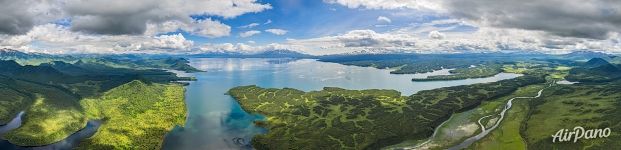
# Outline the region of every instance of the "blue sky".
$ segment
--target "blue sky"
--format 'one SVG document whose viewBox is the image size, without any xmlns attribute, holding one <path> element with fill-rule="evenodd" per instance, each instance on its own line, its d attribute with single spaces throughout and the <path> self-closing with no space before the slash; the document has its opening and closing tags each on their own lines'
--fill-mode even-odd
<svg viewBox="0 0 621 150">
<path fill-rule="evenodd" d="M 579 0 L 526 0 L 522 1 L 508 0 L 486 0 L 474 1 L 452 0 L 183 0 L 88 0 L 21 0 L 4 2 L 0 7 L 0 48 L 7 48 L 30 52 L 53 53 L 201 53 L 216 51 L 229 51 L 251 53 L 270 50 L 283 49 L 319 55 L 345 53 L 452 53 L 514 51 L 535 51 L 547 53 L 565 53 L 578 50 L 590 50 L 621 54 L 621 22 L 614 18 L 621 18 L 621 1 L 595 0 L 586 3 Z M 254 28 L 242 27 L 255 23 Z"/>
<path fill-rule="evenodd" d="M 254 41 L 258 44 L 265 44 L 283 42 L 288 38 L 295 39 L 302 39 L 341 34 L 351 30 L 364 29 L 371 29 L 380 32 L 396 29 L 411 24 L 429 22 L 443 17 L 428 13 L 418 13 L 412 10 L 402 10 L 398 11 L 392 10 L 364 9 L 353 9 L 337 4 L 330 4 L 317 0 L 264 0 L 258 2 L 271 4 L 273 8 L 257 13 L 249 13 L 231 19 L 227 19 L 216 16 L 194 16 L 195 19 L 201 19 L 210 18 L 219 20 L 223 23 L 232 26 L 231 36 L 218 38 L 206 38 L 185 33 L 184 36 L 189 39 L 199 43 L 243 43 L 249 41 Z M 272 28 L 283 29 L 289 31 L 287 34 L 282 36 L 266 33 L 263 31 Z M 239 33 L 248 31 L 255 30 L 264 32 L 247 38 L 239 37 Z M 377 20 L 379 16 L 389 17 L 392 23 L 382 22 Z M 259 25 L 253 28 L 239 28 L 252 23 L 258 23 Z M 271 23 L 265 24 L 270 19 Z M 378 27 L 375 25 L 387 25 Z"/>
</svg>

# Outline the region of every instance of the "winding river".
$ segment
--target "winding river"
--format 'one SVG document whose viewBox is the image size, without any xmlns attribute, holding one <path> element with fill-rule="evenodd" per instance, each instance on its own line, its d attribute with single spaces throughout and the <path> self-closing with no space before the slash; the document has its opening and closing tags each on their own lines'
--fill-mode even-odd
<svg viewBox="0 0 621 150">
<path fill-rule="evenodd" d="M 531 99 L 538 98 L 542 96 L 542 92 L 547 88 L 551 87 L 552 86 L 557 82 L 553 81 L 547 86 L 543 88 L 538 91 L 536 96 L 530 97 L 516 97 L 509 99 L 509 100 L 506 104 L 503 110 L 498 114 L 500 117 L 491 128 L 487 129 L 485 129 L 485 127 L 481 122 L 482 119 L 492 116 L 492 115 L 485 116 L 479 119 L 478 123 L 481 127 L 482 131 L 478 134 L 465 140 L 461 143 L 457 145 L 450 148 L 448 149 L 451 150 L 458 150 L 466 148 L 472 144 L 473 143 L 481 139 L 487 135 L 492 131 L 497 128 L 505 117 L 506 112 L 512 107 L 512 104 L 513 100 L 520 99 Z"/>
</svg>

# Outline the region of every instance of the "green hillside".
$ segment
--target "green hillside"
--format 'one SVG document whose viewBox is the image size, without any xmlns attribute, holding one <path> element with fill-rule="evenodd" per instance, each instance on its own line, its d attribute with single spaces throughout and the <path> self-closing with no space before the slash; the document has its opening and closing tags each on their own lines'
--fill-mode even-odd
<svg viewBox="0 0 621 150">
<path fill-rule="evenodd" d="M 167 133 L 175 126 L 181 126 L 185 124 L 186 110 L 184 99 L 184 90 L 181 85 L 173 84 L 148 84 L 138 81 L 134 81 L 115 88 L 107 92 L 100 98 L 82 100 L 81 103 L 89 120 L 102 120 L 104 121 L 96 134 L 92 137 L 80 143 L 79 149 L 159 149 L 162 144 L 164 136 Z"/>
<path fill-rule="evenodd" d="M 72 63 L 61 61 L 55 61 L 38 65 L 21 65 L 12 60 L 6 61 L 0 60 L 0 124 L 5 124 L 21 111 L 25 111 L 21 126 L 4 134 L 3 138 L 14 144 L 22 146 L 38 146 L 51 144 L 59 141 L 85 127 L 88 120 L 102 120 L 103 122 L 96 136 L 81 144 L 81 147 L 91 149 L 95 148 L 106 149 L 113 147 L 122 149 L 131 148 L 142 148 L 155 149 L 159 148 L 165 134 L 177 125 L 183 125 L 185 121 L 186 110 L 184 99 L 184 90 L 181 84 L 170 83 L 179 80 L 185 80 L 172 73 L 157 69 L 137 70 L 126 68 L 116 68 L 111 66 L 86 62 Z M 129 142 L 122 138 L 134 140 L 140 139 L 140 141 Z"/>
</svg>

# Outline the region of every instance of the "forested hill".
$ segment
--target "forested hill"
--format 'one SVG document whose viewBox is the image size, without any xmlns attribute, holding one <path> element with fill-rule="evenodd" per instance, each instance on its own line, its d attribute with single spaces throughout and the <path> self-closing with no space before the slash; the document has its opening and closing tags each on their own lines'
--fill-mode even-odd
<svg viewBox="0 0 621 150">
<path fill-rule="evenodd" d="M 25 112 L 21 126 L 4 134 L 2 138 L 7 140 L 11 143 L 21 146 L 39 146 L 51 144 L 62 140 L 85 127 L 88 120 L 101 119 L 103 123 L 96 139 L 117 139 L 121 136 L 125 136 L 125 132 L 136 131 L 149 134 L 150 136 L 137 138 L 148 142 L 119 143 L 115 141 L 92 141 L 80 146 L 89 149 L 107 149 L 111 147 L 121 149 L 144 147 L 155 149 L 159 148 L 164 135 L 175 126 L 185 124 L 185 107 L 183 86 L 173 81 L 191 79 L 178 77 L 173 73 L 160 69 L 149 69 L 153 66 L 126 67 L 123 63 L 115 63 L 105 59 L 81 59 L 76 62 L 67 60 L 47 57 L 20 57 L 19 60 L 0 60 L 0 124 L 6 124 L 21 111 Z M 163 60 L 152 60 L 153 62 L 168 61 L 167 63 L 179 62 L 185 64 L 189 63 L 184 59 L 165 59 Z M 135 126 L 146 120 L 158 120 L 141 126 Z M 113 103 L 107 103 L 111 94 L 116 96 Z M 84 103 L 86 99 L 102 99 L 91 103 Z M 137 116 L 145 116 L 140 120 L 133 120 Z M 130 124 L 118 124 L 117 122 L 135 122 Z M 102 113 L 97 116 L 92 116 L 94 112 Z M 111 109 L 121 113 L 110 113 Z M 108 130 L 113 130 L 116 132 L 103 132 Z M 116 100 L 123 100 L 124 104 Z M 139 63 L 128 63 L 135 65 Z M 41 62 L 36 64 L 31 62 Z M 21 61 L 24 65 L 17 62 Z"/>
</svg>

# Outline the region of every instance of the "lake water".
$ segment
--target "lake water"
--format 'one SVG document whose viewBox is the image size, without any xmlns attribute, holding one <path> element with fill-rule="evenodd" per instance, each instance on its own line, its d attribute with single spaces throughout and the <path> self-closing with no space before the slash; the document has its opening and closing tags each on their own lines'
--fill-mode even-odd
<svg viewBox="0 0 621 150">
<path fill-rule="evenodd" d="M 412 82 L 411 78 L 423 78 L 430 75 L 448 74 L 448 69 L 422 74 L 389 74 L 390 70 L 365 67 L 347 66 L 334 63 L 329 63 L 308 59 L 299 60 L 283 59 L 248 59 L 226 58 L 199 58 L 190 60 L 192 66 L 208 72 L 180 74 L 182 76 L 194 76 L 198 80 L 191 82 L 186 88 L 186 102 L 188 110 L 188 117 L 185 126 L 176 128 L 166 136 L 163 149 L 250 149 L 248 142 L 255 135 L 267 132 L 265 129 L 254 126 L 253 121 L 263 119 L 260 115 L 249 114 L 241 109 L 238 103 L 225 93 L 230 89 L 237 86 L 250 85 L 257 85 L 261 87 L 274 88 L 290 87 L 306 91 L 320 90 L 324 87 L 339 87 L 347 89 L 392 89 L 400 91 L 404 95 L 409 95 L 419 91 L 443 87 L 492 82 L 518 77 L 520 74 L 501 73 L 492 77 L 449 81 Z"/>
</svg>

